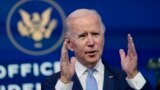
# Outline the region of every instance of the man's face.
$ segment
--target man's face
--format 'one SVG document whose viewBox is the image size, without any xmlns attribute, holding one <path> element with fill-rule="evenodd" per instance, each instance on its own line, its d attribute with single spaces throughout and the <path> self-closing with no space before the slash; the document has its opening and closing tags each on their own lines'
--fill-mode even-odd
<svg viewBox="0 0 160 90">
<path fill-rule="evenodd" d="M 89 15 L 89 16 L 73 19 L 71 24 L 72 24 L 70 28 L 70 35 L 71 35 L 69 39 L 69 44 L 71 48 L 74 52 L 76 57 L 79 61 L 81 63 L 87 67 L 91 67 L 97 63 L 101 57 L 103 51 L 104 41 L 104 32 L 103 32 L 100 24 L 97 17 L 94 15 Z"/>
</svg>

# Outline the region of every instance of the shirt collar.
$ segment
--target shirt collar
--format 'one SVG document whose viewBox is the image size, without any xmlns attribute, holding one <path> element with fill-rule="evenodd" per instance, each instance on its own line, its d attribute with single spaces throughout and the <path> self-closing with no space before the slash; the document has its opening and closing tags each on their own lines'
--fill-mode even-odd
<svg viewBox="0 0 160 90">
<path fill-rule="evenodd" d="M 80 77 L 84 74 L 87 69 L 88 68 L 83 65 L 77 60 L 75 64 L 75 68 L 77 76 Z M 104 75 L 104 66 L 101 59 L 100 59 L 97 63 L 94 68 L 99 72 L 97 73 L 99 73 L 103 75 Z"/>
</svg>

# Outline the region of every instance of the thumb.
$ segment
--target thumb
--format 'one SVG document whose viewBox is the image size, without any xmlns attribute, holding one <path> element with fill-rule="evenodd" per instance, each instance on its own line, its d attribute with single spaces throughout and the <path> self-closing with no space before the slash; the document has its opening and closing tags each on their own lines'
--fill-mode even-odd
<svg viewBox="0 0 160 90">
<path fill-rule="evenodd" d="M 75 57 L 71 57 L 71 61 L 70 59 L 71 63 L 72 64 L 70 65 L 75 66 L 76 58 Z"/>
<path fill-rule="evenodd" d="M 125 53 L 123 49 L 120 49 L 119 52 L 121 60 L 121 64 L 125 58 Z"/>
<path fill-rule="evenodd" d="M 70 63 L 71 61 L 70 67 L 73 73 L 75 70 L 75 66 L 76 58 L 75 57 L 71 57 Z"/>
</svg>

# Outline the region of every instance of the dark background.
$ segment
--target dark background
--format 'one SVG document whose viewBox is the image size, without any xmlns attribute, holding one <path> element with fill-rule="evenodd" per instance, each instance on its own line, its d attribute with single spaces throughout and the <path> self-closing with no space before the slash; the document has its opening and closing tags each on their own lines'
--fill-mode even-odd
<svg viewBox="0 0 160 90">
<path fill-rule="evenodd" d="M 130 33 L 133 37 L 137 51 L 138 55 L 138 60 L 139 64 L 138 65 L 140 70 L 143 74 L 148 80 L 151 84 L 154 89 L 157 85 L 157 84 L 160 79 L 160 1 L 158 0 L 54 0 L 63 10 L 66 16 L 73 11 L 79 8 L 88 8 L 97 10 L 102 17 L 102 19 L 106 27 L 105 38 L 105 43 L 104 52 L 102 58 L 104 60 L 110 64 L 111 66 L 120 67 L 120 61 L 119 54 L 118 52 L 120 48 L 125 48 L 123 49 L 127 50 L 127 34 Z M 53 62 L 57 60 L 58 61 L 60 57 L 61 44 L 56 50 L 55 50 L 47 54 L 38 56 L 30 55 L 24 53 L 15 48 L 14 46 L 9 39 L 7 35 L 6 24 L 7 17 L 12 7 L 18 2 L 20 1 L 16 0 L 1 0 L 0 3 L 0 65 L 2 65 L 6 67 L 10 64 L 33 63 L 42 63 L 45 61 Z M 1 80 L 0 79 L 0 85 L 6 85 L 11 83 L 8 80 L 14 81 L 14 83 L 19 84 L 21 77 L 16 77 L 12 79 L 5 78 Z M 44 76 L 39 76 L 39 77 L 34 80 L 40 81 L 43 81 Z M 32 80 L 28 80 L 26 77 L 23 82 L 32 82 Z M 58 35 L 54 33 L 53 37 L 59 37 Z M 30 6 L 30 8 L 37 8 L 34 6 Z M 39 8 L 43 8 L 43 6 L 39 6 Z M 59 28 L 63 26 L 58 26 Z M 22 40 L 24 39 L 20 39 L 18 40 Z M 31 10 L 32 12 L 32 9 L 28 9 Z M 37 0 L 32 0 L 35 1 Z M 150 64 L 149 62 L 150 59 Z"/>
</svg>

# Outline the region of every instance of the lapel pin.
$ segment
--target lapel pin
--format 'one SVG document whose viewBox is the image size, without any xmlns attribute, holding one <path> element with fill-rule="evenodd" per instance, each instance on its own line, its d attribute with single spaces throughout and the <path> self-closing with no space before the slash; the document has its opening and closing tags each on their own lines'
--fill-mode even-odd
<svg viewBox="0 0 160 90">
<path fill-rule="evenodd" d="M 111 76 L 107 77 L 111 79 L 112 78 L 113 78 L 112 74 Z"/>
</svg>

